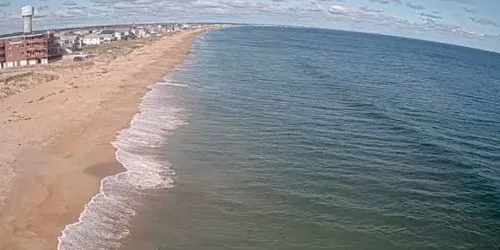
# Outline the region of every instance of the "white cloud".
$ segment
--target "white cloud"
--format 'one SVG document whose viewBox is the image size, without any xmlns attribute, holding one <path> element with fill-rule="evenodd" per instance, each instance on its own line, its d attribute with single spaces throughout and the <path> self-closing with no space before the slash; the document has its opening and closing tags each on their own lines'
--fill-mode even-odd
<svg viewBox="0 0 500 250">
<path fill-rule="evenodd" d="M 401 4 L 402 2 L 402 0 L 370 0 L 370 2 L 372 2 L 382 4 L 387 4 L 392 3 Z"/>
<path fill-rule="evenodd" d="M 407 7 L 417 10 L 423 10 L 426 8 L 421 5 L 415 3 L 409 2 L 407 2 L 405 3 Z"/>
<path fill-rule="evenodd" d="M 81 16 L 85 14 L 86 14 L 83 10 L 79 9 L 65 9 L 67 10 L 62 10 L 55 12 L 55 16 L 64 18 L 67 17 L 74 17 Z"/>
<path fill-rule="evenodd" d="M 471 15 L 470 20 L 477 24 L 486 25 L 497 27 L 500 27 L 500 24 L 490 19 L 484 17 L 476 16 L 472 16 Z"/>
<path fill-rule="evenodd" d="M 425 12 L 420 13 L 421 21 L 410 21 L 404 18 L 399 17 L 386 14 L 381 10 L 372 9 L 365 6 L 360 7 L 356 9 L 345 6 L 337 5 L 331 5 L 328 11 L 337 20 L 349 21 L 356 25 L 356 27 L 380 27 L 381 30 L 396 30 L 409 31 L 413 30 L 427 33 L 442 34 L 447 34 L 447 36 L 457 36 L 469 39 L 484 39 L 488 35 L 481 33 L 464 30 L 461 26 L 443 22 L 441 13 L 437 11 Z M 480 22 L 486 25 L 496 25 L 490 21 L 492 20 L 476 19 L 477 22 Z M 371 31 L 370 28 L 366 28 L 365 31 Z M 359 26 L 359 24 L 364 24 L 363 26 Z"/>
<path fill-rule="evenodd" d="M 336 14 L 345 15 L 349 13 L 349 12 L 345 7 L 338 5 L 333 5 L 329 7 L 328 12 L 332 14 Z"/>
<path fill-rule="evenodd" d="M 428 19 L 442 19 L 442 15 L 438 12 L 433 12 L 429 13 L 425 12 L 421 12 L 423 13 L 420 13 L 420 15 L 422 18 L 427 20 Z"/>
<path fill-rule="evenodd" d="M 382 13 L 384 11 L 379 9 L 374 9 L 370 8 L 367 6 L 362 6 L 358 8 L 360 9 L 359 10 L 366 12 L 378 13 Z"/>
</svg>

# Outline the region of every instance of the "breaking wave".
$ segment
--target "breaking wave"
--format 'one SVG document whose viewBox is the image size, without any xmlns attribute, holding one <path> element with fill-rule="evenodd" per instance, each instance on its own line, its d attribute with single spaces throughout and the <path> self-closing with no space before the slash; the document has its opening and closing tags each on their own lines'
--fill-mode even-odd
<svg viewBox="0 0 500 250">
<path fill-rule="evenodd" d="M 171 103 L 173 96 L 169 91 L 169 87 L 161 84 L 156 84 L 143 98 L 139 109 L 139 113 L 134 116 L 129 128 L 122 130 L 112 144 L 117 149 L 116 158 L 122 164 L 126 171 L 113 176 L 106 177 L 101 182 L 100 192 L 91 199 L 80 216 L 78 222 L 66 226 L 59 238 L 58 250 L 72 249 L 116 249 L 121 247 L 125 238 L 129 235 L 130 221 L 145 199 L 157 190 L 162 190 L 172 187 L 174 180 L 175 173 L 168 161 L 160 158 L 161 151 L 167 143 L 167 136 L 180 126 L 186 123 L 183 118 L 183 110 L 175 107 Z"/>
</svg>

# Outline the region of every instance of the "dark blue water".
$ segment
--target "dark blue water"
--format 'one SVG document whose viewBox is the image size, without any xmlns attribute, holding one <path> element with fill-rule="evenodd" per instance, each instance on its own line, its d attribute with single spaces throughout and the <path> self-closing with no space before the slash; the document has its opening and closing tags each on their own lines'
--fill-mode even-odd
<svg viewBox="0 0 500 250">
<path fill-rule="evenodd" d="M 171 163 L 176 174 L 174 187 L 158 193 L 135 215 L 131 235 L 124 244 L 126 249 L 284 249 L 500 249 L 500 55 L 461 47 L 385 36 L 313 29 L 262 27 L 238 27 L 208 33 L 196 42 L 193 53 L 182 68 L 172 75 L 170 83 L 188 86 L 160 86 L 176 99 L 168 104 L 181 108 L 188 123 L 169 135 L 161 157 Z"/>
</svg>

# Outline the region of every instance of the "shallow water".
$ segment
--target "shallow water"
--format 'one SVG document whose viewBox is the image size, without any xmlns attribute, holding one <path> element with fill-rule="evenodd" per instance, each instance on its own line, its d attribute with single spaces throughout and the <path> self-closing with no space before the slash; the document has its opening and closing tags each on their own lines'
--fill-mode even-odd
<svg viewBox="0 0 500 250">
<path fill-rule="evenodd" d="M 122 134 L 118 140 L 119 147 L 134 155 L 127 160 L 134 161 L 140 174 L 127 180 L 131 182 L 117 192 L 134 212 L 132 216 L 121 216 L 126 236 L 116 240 L 116 247 L 123 249 L 439 249 L 498 249 L 500 243 L 500 55 L 466 48 L 393 37 L 314 29 L 262 27 L 239 27 L 207 33 L 196 42 L 193 53 L 182 67 L 157 86 L 143 104 L 146 115 L 136 118 L 136 127 Z"/>
</svg>

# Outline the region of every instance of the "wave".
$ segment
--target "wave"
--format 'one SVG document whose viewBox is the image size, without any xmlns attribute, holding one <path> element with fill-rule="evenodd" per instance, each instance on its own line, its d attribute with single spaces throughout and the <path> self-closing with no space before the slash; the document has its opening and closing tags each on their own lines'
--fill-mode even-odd
<svg viewBox="0 0 500 250">
<path fill-rule="evenodd" d="M 161 81 L 157 82 L 158 85 L 169 86 L 184 87 L 188 87 L 188 85 L 186 84 L 173 83 L 166 80 L 165 81 Z"/>
<path fill-rule="evenodd" d="M 167 136 L 180 126 L 186 123 L 183 119 L 183 110 L 172 106 L 170 100 L 175 97 L 168 93 L 168 88 L 157 83 L 142 99 L 138 113 L 134 116 L 129 128 L 122 130 L 112 144 L 116 149 L 116 159 L 122 164 L 126 171 L 113 176 L 106 177 L 101 182 L 100 192 L 91 199 L 80 216 L 78 222 L 66 226 L 59 238 L 58 250 L 72 249 L 117 249 L 122 247 L 123 241 L 130 233 L 130 221 L 146 198 L 151 196 L 154 191 L 167 189 L 173 186 L 175 174 L 170 163 L 160 158 L 161 152 L 167 142 Z"/>
</svg>

